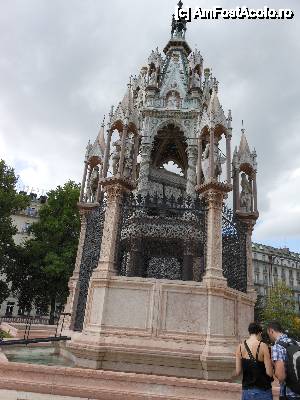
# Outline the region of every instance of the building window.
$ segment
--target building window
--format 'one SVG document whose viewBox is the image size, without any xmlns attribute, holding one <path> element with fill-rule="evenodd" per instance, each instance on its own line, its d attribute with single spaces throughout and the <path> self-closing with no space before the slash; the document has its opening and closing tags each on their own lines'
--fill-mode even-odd
<svg viewBox="0 0 300 400">
<path fill-rule="evenodd" d="M 266 274 L 264 274 L 264 284 L 268 284 L 268 275 Z"/>
</svg>

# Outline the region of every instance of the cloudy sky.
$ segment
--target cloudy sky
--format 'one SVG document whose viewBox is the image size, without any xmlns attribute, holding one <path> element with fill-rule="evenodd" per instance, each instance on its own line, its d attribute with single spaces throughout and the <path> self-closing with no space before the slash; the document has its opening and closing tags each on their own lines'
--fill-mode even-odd
<svg viewBox="0 0 300 400">
<path fill-rule="evenodd" d="M 175 8 L 175 0 L 106 0 L 1 0 L 0 20 L 0 157 L 15 168 L 23 185 L 40 190 L 48 190 L 70 179 L 81 181 L 84 152 L 88 139 L 96 136 L 104 114 L 108 113 L 110 106 L 121 101 L 130 74 L 135 74 L 146 61 L 150 51 L 157 46 L 162 49 L 169 39 L 171 15 Z M 289 247 L 300 252 L 300 68 L 300 2 L 296 0 L 266 0 L 265 5 L 275 8 L 289 7 L 296 13 L 293 20 L 275 21 L 194 21 L 189 24 L 186 38 L 191 47 L 200 49 L 206 67 L 210 67 L 219 81 L 219 91 L 224 110 L 232 108 L 235 144 L 239 141 L 241 124 L 243 118 L 250 146 L 257 148 L 259 168 L 258 179 L 260 220 L 255 230 L 254 239 L 263 243 Z M 234 1 L 189 0 L 188 5 L 206 7 L 218 5 L 228 8 L 239 6 L 262 7 L 261 1 L 252 0 Z"/>
</svg>

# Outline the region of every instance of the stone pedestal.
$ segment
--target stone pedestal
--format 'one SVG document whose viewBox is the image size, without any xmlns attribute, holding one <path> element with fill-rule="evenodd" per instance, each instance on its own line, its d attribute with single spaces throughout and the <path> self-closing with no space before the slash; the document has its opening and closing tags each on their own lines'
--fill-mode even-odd
<svg viewBox="0 0 300 400">
<path fill-rule="evenodd" d="M 250 315 L 254 305 L 251 296 L 226 287 L 209 287 L 202 283 L 112 276 L 108 279 L 92 280 L 90 287 L 90 299 L 86 312 L 84 329 L 82 333 L 73 332 L 71 341 L 66 343 L 62 351 L 65 356 L 72 357 L 78 366 L 98 369 L 135 372 L 203 379 L 227 379 L 231 377 L 234 369 L 234 351 L 239 340 L 246 335 Z"/>
</svg>

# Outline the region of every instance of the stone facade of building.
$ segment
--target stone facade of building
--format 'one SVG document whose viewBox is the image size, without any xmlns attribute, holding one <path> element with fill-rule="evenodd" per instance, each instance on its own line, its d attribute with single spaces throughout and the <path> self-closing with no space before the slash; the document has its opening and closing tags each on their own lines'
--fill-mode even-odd
<svg viewBox="0 0 300 400">
<path fill-rule="evenodd" d="M 291 252 L 288 248 L 278 248 L 256 243 L 252 243 L 252 254 L 254 278 L 254 282 L 258 295 L 265 297 L 270 289 L 279 282 L 283 282 L 294 291 L 295 298 L 297 305 L 297 310 L 300 311 L 300 253 Z"/>
</svg>

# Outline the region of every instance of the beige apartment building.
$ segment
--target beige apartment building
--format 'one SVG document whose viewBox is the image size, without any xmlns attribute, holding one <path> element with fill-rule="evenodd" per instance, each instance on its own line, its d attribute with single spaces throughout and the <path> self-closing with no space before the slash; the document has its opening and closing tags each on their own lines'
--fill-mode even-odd
<svg viewBox="0 0 300 400">
<path fill-rule="evenodd" d="M 300 254 L 295 252 L 290 251 L 288 247 L 278 248 L 256 243 L 252 243 L 252 250 L 253 266 L 255 287 L 259 295 L 266 296 L 268 292 L 268 290 L 279 282 L 283 282 L 294 291 L 294 294 L 298 311 L 300 311 Z"/>
<path fill-rule="evenodd" d="M 38 197 L 36 193 L 31 193 L 30 196 L 31 199 L 30 204 L 26 209 L 19 211 L 12 215 L 13 224 L 17 227 L 17 232 L 14 238 L 16 244 L 21 245 L 30 238 L 29 228 L 31 224 L 37 221 L 39 214 L 39 210 L 42 204 L 46 203 L 46 196 L 42 196 Z M 9 297 L 0 305 L 0 317 L 5 315 L 8 316 L 17 316 L 23 314 L 24 310 L 20 309 L 18 306 L 18 301 L 11 293 Z M 33 308 L 32 313 L 34 315 L 39 311 Z M 5 276 L 1 275 L 0 279 L 5 280 Z"/>
</svg>

